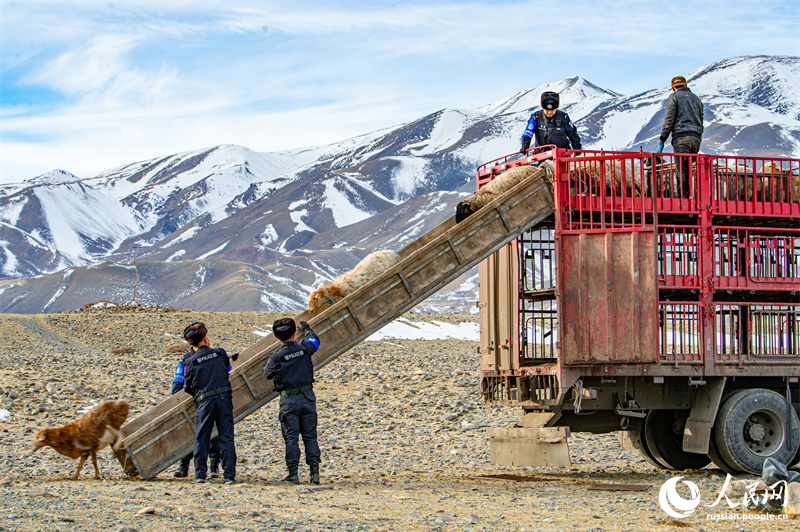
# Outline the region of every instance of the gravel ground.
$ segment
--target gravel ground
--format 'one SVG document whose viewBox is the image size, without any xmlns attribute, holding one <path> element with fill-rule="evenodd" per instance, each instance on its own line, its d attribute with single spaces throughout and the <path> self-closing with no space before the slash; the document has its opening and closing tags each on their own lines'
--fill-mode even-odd
<svg viewBox="0 0 800 532">
<path fill-rule="evenodd" d="M 318 372 L 319 439 L 323 454 L 321 486 L 307 484 L 308 469 L 301 467 L 301 485 L 285 487 L 276 481 L 285 475 L 282 442 L 277 421 L 277 401 L 269 404 L 236 426 L 239 485 L 193 484 L 190 479 L 173 479 L 172 467 L 151 481 L 126 479 L 109 449 L 98 454 L 103 480 L 94 480 L 91 466 L 84 466 L 80 481 L 68 480 L 77 464 L 46 447 L 31 454 L 29 444 L 35 430 L 72 421 L 80 409 L 104 399 L 126 398 L 132 405 L 131 419 L 167 397 L 178 355 L 165 353 L 186 324 L 199 319 L 208 325 L 213 344 L 235 352 L 252 344 L 280 313 L 207 313 L 170 309 L 95 309 L 50 315 L 1 315 L 0 325 L 0 531 L 68 530 L 97 531 L 225 530 L 460 531 L 482 530 L 611 531 L 670 530 L 689 526 L 696 530 L 797 530 L 800 521 L 774 518 L 721 505 L 703 509 L 680 521 L 669 518 L 658 506 L 659 486 L 676 474 L 697 483 L 704 501 L 711 504 L 726 475 L 715 468 L 677 473 L 654 470 L 633 451 L 621 449 L 617 435 L 574 434 L 569 443 L 573 465 L 568 468 L 528 468 L 491 465 L 485 428 L 512 426 L 522 413 L 518 408 L 483 406 L 478 395 L 476 343 L 456 340 L 433 341 L 396 340 L 364 343 Z M 595 483 L 649 484 L 646 491 L 597 491 L 587 489 Z M 475 321 L 474 315 L 408 315 L 409 320 Z M 530 480 L 489 480 L 480 476 L 514 474 Z M 120 347 L 135 348 L 135 353 L 113 354 Z M 722 519 L 706 518 L 711 512 L 725 514 Z"/>
</svg>

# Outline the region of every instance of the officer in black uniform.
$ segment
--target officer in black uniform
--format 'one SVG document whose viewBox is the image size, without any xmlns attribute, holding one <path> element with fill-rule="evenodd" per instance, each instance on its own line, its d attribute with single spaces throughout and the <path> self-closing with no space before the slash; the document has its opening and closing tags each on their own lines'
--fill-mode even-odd
<svg viewBox="0 0 800 532">
<path fill-rule="evenodd" d="M 320 451 L 317 439 L 317 422 L 316 399 L 313 389 L 313 367 L 311 356 L 319 347 L 319 340 L 306 322 L 300 321 L 300 328 L 304 333 L 304 340 L 299 343 L 295 342 L 296 325 L 292 318 L 282 318 L 273 323 L 273 334 L 284 344 L 269 357 L 268 363 L 262 368 L 262 373 L 267 380 L 274 380 L 274 390 L 281 393 L 279 416 L 285 446 L 285 460 L 289 474 L 282 481 L 299 484 L 298 469 L 300 458 L 299 435 L 302 434 L 306 461 L 310 469 L 310 481 L 315 484 L 319 484 Z"/>
<path fill-rule="evenodd" d="M 185 380 L 185 361 L 195 351 L 191 350 L 182 356 L 178 363 L 172 383 L 171 393 L 174 394 L 184 389 Z M 213 438 L 210 443 L 209 454 L 210 465 L 209 474 L 210 478 L 219 478 L 220 451 L 217 438 Z M 178 467 L 172 476 L 178 478 L 184 478 L 188 476 L 188 470 L 192 457 L 192 453 L 190 452 L 180 460 Z M 229 364 L 229 370 L 231 369 Z"/>
<path fill-rule="evenodd" d="M 219 446 L 222 456 L 223 476 L 227 485 L 235 482 L 235 471 L 236 455 L 234 439 L 234 422 L 231 387 L 228 379 L 229 357 L 223 348 L 211 348 L 206 326 L 198 321 L 184 329 L 184 338 L 192 347 L 193 353 L 185 359 L 185 379 L 184 390 L 194 397 L 196 406 L 195 423 L 194 463 L 195 467 L 195 482 L 206 482 L 208 449 L 210 437 L 215 424 L 217 429 Z"/>
<path fill-rule="evenodd" d="M 555 145 L 556 147 L 566 149 L 570 147 L 575 150 L 582 149 L 579 134 L 567 114 L 558 109 L 560 102 L 560 97 L 558 93 L 550 91 L 542 92 L 541 99 L 542 109 L 532 114 L 522 136 L 520 153 L 525 154 L 529 148 L 534 134 L 536 139 L 535 146 Z"/>
</svg>

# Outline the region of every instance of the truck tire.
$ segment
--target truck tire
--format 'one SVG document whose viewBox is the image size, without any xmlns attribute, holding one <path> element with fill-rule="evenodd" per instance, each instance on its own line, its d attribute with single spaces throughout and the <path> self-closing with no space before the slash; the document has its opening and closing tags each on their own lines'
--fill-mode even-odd
<svg viewBox="0 0 800 532">
<path fill-rule="evenodd" d="M 709 464 L 710 460 L 707 455 L 686 452 L 682 449 L 683 433 L 686 417 L 680 418 L 674 410 L 659 410 L 649 410 L 645 420 L 644 429 L 644 438 L 651 453 L 659 463 L 665 464 L 667 468 L 672 470 L 701 469 Z"/>
<path fill-rule="evenodd" d="M 800 423 L 794 408 L 790 409 L 790 419 L 786 420 L 786 399 L 777 393 L 766 389 L 750 389 L 736 392 L 727 399 L 718 412 L 714 430 L 717 448 L 721 459 L 735 469 L 757 475 L 761 475 L 764 459 L 771 457 L 786 465 L 796 456 L 800 442 Z"/>
<path fill-rule="evenodd" d="M 647 446 L 644 436 L 641 431 L 629 431 L 630 437 L 634 445 L 640 453 L 645 461 L 652 466 L 658 469 L 667 469 L 666 465 L 658 462 Z"/>
<path fill-rule="evenodd" d="M 738 475 L 742 473 L 742 471 L 730 465 L 720 456 L 718 447 L 716 442 L 716 438 L 713 429 L 709 438 L 709 451 L 708 456 L 712 463 L 725 473 L 733 475 Z"/>
</svg>

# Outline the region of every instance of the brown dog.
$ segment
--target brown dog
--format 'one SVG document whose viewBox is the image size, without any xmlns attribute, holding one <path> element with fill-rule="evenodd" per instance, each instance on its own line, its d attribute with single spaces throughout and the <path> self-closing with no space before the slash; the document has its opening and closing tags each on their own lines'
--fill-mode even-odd
<svg viewBox="0 0 800 532">
<path fill-rule="evenodd" d="M 50 446 L 59 453 L 73 459 L 80 457 L 77 470 L 72 478 L 76 480 L 85 461 L 91 455 L 95 471 L 95 479 L 100 479 L 100 473 L 97 463 L 96 452 L 110 444 L 115 453 L 120 449 L 124 436 L 120 429 L 129 414 L 130 404 L 122 399 L 117 401 L 105 401 L 97 405 L 75 421 L 61 427 L 44 429 L 37 432 L 32 440 L 32 452 L 44 446 Z"/>
</svg>

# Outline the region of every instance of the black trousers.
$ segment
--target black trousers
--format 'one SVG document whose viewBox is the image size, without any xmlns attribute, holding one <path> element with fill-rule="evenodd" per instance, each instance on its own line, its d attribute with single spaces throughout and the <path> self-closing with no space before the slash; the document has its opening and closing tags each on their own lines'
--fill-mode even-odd
<svg viewBox="0 0 800 532">
<path fill-rule="evenodd" d="M 221 454 L 219 446 L 218 438 L 214 437 L 216 438 L 211 439 L 209 447 L 208 456 L 210 458 L 214 458 L 221 459 Z M 188 468 L 189 463 L 192 459 L 193 455 L 192 451 L 185 456 L 181 459 L 181 463 L 182 467 Z"/>
<path fill-rule="evenodd" d="M 299 437 L 302 435 L 305 452 L 305 458 L 308 465 L 319 464 L 321 455 L 317 438 L 317 422 L 316 399 L 313 389 L 298 394 L 281 396 L 280 400 L 279 417 L 285 445 L 285 460 L 288 468 L 298 467 L 300 459 Z"/>
<path fill-rule="evenodd" d="M 673 153 L 679 153 L 694 154 L 698 153 L 701 143 L 701 138 L 693 136 L 682 136 L 677 138 L 672 138 Z M 685 198 L 689 198 L 691 188 L 690 184 L 691 168 L 691 157 L 679 157 L 679 175 L 681 191 L 682 191 L 681 197 Z"/>
<path fill-rule="evenodd" d="M 218 441 L 222 459 L 223 475 L 224 479 L 235 479 L 236 453 L 234 439 L 234 422 L 232 396 L 229 391 L 203 400 L 196 405 L 195 424 L 195 435 L 194 454 L 195 478 L 206 478 L 207 470 L 207 458 L 209 453 L 210 437 L 215 425 L 218 432 Z"/>
</svg>

